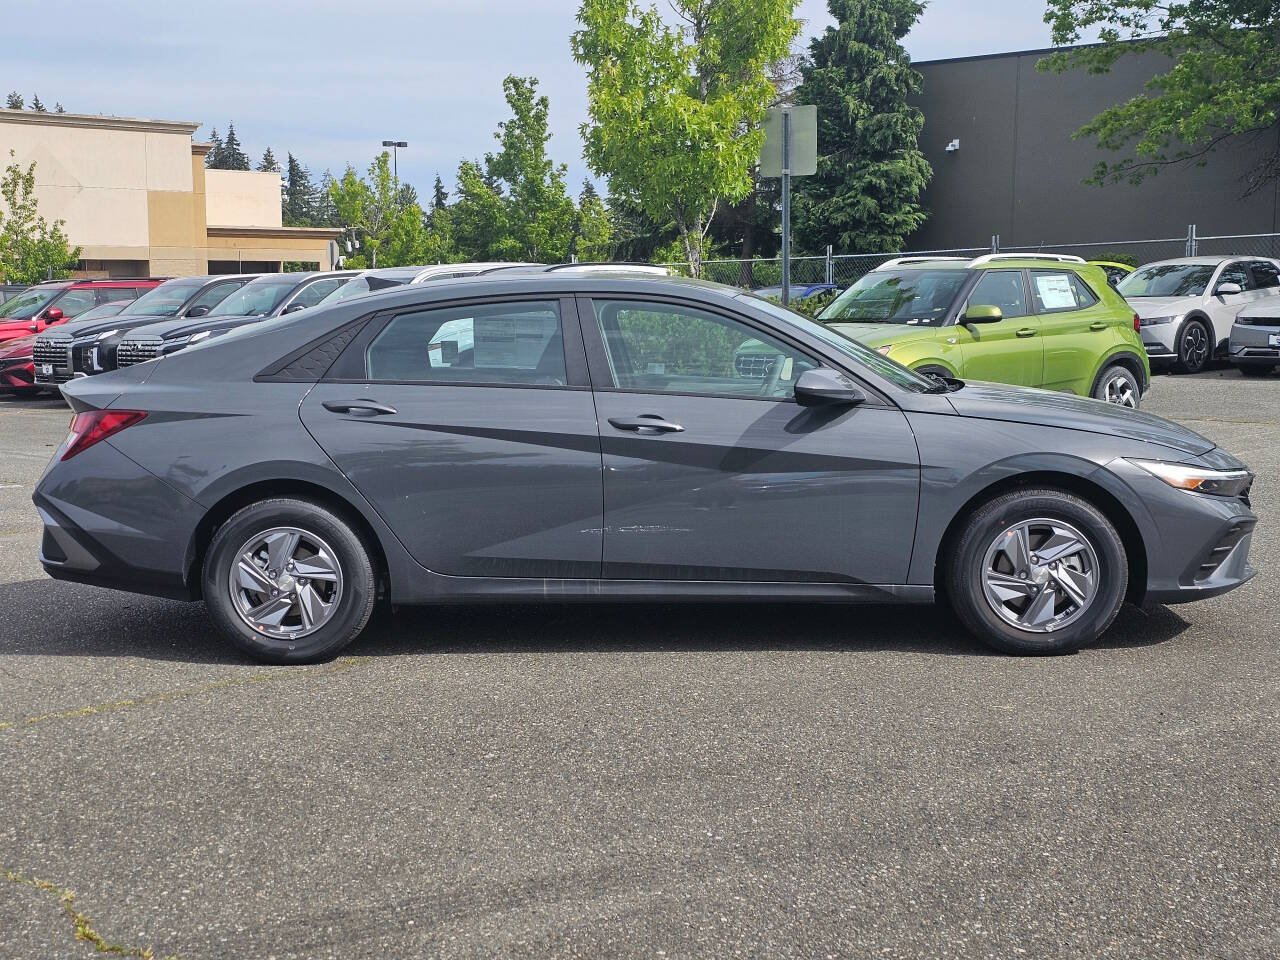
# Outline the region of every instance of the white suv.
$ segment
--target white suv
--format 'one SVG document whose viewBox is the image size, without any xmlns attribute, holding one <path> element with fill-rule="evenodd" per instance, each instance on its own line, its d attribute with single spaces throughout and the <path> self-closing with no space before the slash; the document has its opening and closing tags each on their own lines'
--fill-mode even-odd
<svg viewBox="0 0 1280 960">
<path fill-rule="evenodd" d="M 1216 356 L 1225 354 L 1235 316 L 1241 309 L 1264 298 L 1280 293 L 1280 261 L 1267 258 L 1234 257 L 1193 257 L 1146 264 L 1122 280 L 1116 288 L 1134 308 L 1140 319 L 1140 332 L 1153 367 L 1169 363 L 1182 372 L 1199 372 Z"/>
</svg>

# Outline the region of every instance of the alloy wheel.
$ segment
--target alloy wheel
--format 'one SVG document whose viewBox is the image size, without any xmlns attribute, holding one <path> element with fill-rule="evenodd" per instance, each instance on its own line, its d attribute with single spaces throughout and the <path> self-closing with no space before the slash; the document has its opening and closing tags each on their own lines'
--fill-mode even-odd
<svg viewBox="0 0 1280 960">
<path fill-rule="evenodd" d="M 1106 402 L 1133 409 L 1138 407 L 1138 394 L 1131 379 L 1123 374 L 1115 374 L 1106 381 L 1103 390 L 1103 398 Z"/>
<path fill-rule="evenodd" d="M 301 528 L 285 526 L 270 529 L 254 535 L 235 554 L 229 578 L 229 587 L 233 606 L 244 623 L 259 634 L 286 640 L 303 637 L 323 627 L 337 611 L 343 592 L 343 575 L 336 553 L 322 538 Z"/>
<path fill-rule="evenodd" d="M 1203 326 L 1198 323 L 1190 323 L 1183 334 L 1181 348 L 1183 364 L 1192 370 L 1198 370 L 1207 362 L 1208 352 L 1208 338 Z"/>
<path fill-rule="evenodd" d="M 985 553 L 982 570 L 983 593 L 990 607 L 999 617 L 1019 630 L 1037 633 L 1049 633 L 1065 627 L 1079 619 L 1091 605 L 1099 590 L 1100 567 L 1096 551 L 1087 538 L 1075 527 L 1059 520 L 1039 518 L 1013 524 L 996 537 Z"/>
</svg>

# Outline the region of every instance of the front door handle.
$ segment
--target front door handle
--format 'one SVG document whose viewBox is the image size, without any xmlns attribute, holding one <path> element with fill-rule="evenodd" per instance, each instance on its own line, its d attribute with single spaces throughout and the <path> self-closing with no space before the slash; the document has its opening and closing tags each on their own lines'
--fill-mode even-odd
<svg viewBox="0 0 1280 960">
<path fill-rule="evenodd" d="M 665 433 L 683 432 L 684 426 L 667 421 L 659 415 L 653 414 L 643 414 L 633 418 L 609 418 L 609 423 L 617 429 L 642 433 L 651 430 L 654 434 Z"/>
<path fill-rule="evenodd" d="M 325 401 L 321 404 L 326 410 L 336 413 L 353 413 L 357 415 L 373 416 L 384 415 L 395 415 L 398 411 L 393 407 L 389 405 L 370 400 L 354 400 L 350 401 Z"/>
<path fill-rule="evenodd" d="M 1016 332 L 1016 336 L 1020 338 L 1035 336 L 1037 332 L 1034 328 L 1021 328 Z"/>
<path fill-rule="evenodd" d="M 1101 331 L 1107 328 L 1108 324 L 1102 321 L 1095 321 L 1090 324 L 1089 329 L 1092 331 Z"/>
</svg>

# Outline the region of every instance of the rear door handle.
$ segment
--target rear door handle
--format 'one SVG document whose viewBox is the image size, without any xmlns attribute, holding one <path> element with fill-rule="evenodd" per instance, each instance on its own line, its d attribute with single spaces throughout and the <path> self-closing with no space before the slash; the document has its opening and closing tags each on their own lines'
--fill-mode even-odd
<svg viewBox="0 0 1280 960">
<path fill-rule="evenodd" d="M 684 426 L 667 421 L 657 414 L 643 414 L 633 418 L 609 418 L 609 423 L 617 429 L 635 432 L 653 431 L 655 433 L 666 433 L 683 432 Z"/>
<path fill-rule="evenodd" d="M 1101 331 L 1106 329 L 1108 325 L 1107 323 L 1100 321 L 1095 321 L 1090 324 L 1089 329 L 1092 331 Z"/>
<path fill-rule="evenodd" d="M 1030 337 L 1036 335 L 1037 331 L 1033 328 L 1021 328 L 1016 333 L 1016 337 L 1023 338 Z"/>
<path fill-rule="evenodd" d="M 371 400 L 353 400 L 351 401 L 325 401 L 321 404 L 326 410 L 336 413 L 353 413 L 357 415 L 375 416 L 382 415 L 395 415 L 398 411 L 392 406 Z"/>
</svg>

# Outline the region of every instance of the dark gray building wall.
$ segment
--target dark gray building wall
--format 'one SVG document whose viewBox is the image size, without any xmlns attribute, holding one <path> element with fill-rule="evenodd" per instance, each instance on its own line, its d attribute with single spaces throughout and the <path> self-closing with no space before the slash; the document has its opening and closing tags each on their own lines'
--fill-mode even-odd
<svg viewBox="0 0 1280 960">
<path fill-rule="evenodd" d="M 1046 51 L 1031 52 L 915 64 L 925 81 L 918 103 L 926 117 L 920 144 L 935 173 L 923 199 L 931 217 L 909 242 L 911 250 L 983 246 L 997 233 L 1003 246 L 1116 241 L 1186 236 L 1188 224 L 1196 224 L 1200 235 L 1276 233 L 1278 191 L 1274 184 L 1244 199 L 1242 176 L 1264 149 L 1275 149 L 1276 142 L 1236 141 L 1219 148 L 1206 167 L 1169 167 L 1137 188 L 1124 183 L 1098 187 L 1083 184 L 1099 159 L 1123 156 L 1100 151 L 1089 137 L 1073 141 L 1072 134 L 1104 108 L 1141 94 L 1148 79 L 1166 68 L 1167 59 L 1148 54 L 1126 57 L 1107 75 L 1039 73 L 1035 67 Z M 952 139 L 960 139 L 959 151 L 947 154 L 945 147 Z"/>
</svg>

